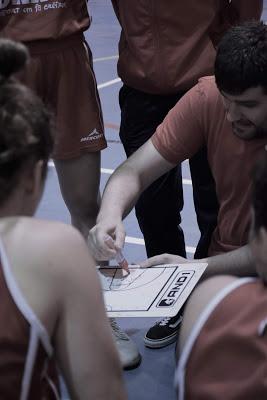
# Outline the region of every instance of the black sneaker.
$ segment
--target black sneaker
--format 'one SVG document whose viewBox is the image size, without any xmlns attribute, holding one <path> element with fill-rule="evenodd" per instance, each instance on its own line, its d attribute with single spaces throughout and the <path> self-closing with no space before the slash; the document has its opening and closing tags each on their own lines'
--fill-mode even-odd
<svg viewBox="0 0 267 400">
<path fill-rule="evenodd" d="M 149 329 L 146 334 L 144 338 L 144 342 L 147 347 L 152 348 L 159 348 L 164 347 L 176 341 L 183 317 L 180 313 L 173 317 L 167 317 L 160 321 L 156 322 L 156 324 Z"/>
</svg>

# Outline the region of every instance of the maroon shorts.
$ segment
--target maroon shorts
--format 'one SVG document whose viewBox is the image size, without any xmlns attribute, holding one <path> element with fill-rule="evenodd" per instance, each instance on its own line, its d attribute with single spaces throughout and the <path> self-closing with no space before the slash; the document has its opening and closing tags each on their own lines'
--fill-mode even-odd
<svg viewBox="0 0 267 400">
<path fill-rule="evenodd" d="M 200 316 L 193 329 L 186 343 L 181 355 L 176 373 L 176 383 L 178 387 L 179 400 L 221 400 L 228 399 L 238 400 L 267 399 L 267 289 L 260 280 L 254 280 L 247 278 L 237 280 L 222 290 L 209 304 Z"/>
<path fill-rule="evenodd" d="M 51 40 L 26 43 L 31 55 L 31 61 L 20 78 L 25 84 L 35 91 L 55 114 L 56 118 L 56 133 L 53 157 L 57 159 L 68 159 L 78 157 L 85 153 L 100 151 L 107 146 L 104 134 L 103 118 L 94 72 L 93 72 L 91 52 L 81 33 L 67 38 L 53 41 Z"/>
</svg>

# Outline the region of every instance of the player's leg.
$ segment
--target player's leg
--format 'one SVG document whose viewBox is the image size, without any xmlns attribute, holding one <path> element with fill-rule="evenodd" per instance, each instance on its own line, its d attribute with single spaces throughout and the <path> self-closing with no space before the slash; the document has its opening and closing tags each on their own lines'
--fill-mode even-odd
<svg viewBox="0 0 267 400">
<path fill-rule="evenodd" d="M 88 231 L 95 223 L 98 210 L 98 194 L 100 170 L 100 153 L 88 153 L 78 158 L 67 160 L 55 160 L 55 163 L 57 171 L 62 194 L 71 215 L 72 224 L 81 231 L 85 238 L 87 239 Z M 121 364 L 124 369 L 129 369 L 137 367 L 141 361 L 141 356 L 136 345 L 126 333 L 122 331 L 114 318 L 110 318 L 110 322 L 113 335 L 120 358 Z"/>
<path fill-rule="evenodd" d="M 203 258 L 207 256 L 212 233 L 216 226 L 217 222 L 218 205 L 214 180 L 209 167 L 206 148 L 202 148 L 190 161 L 190 167 L 193 185 L 194 202 L 196 210 L 198 223 L 201 235 L 195 254 L 195 258 Z M 179 314 L 171 319 L 169 317 L 157 322 L 147 333 L 144 340 L 147 347 L 158 348 L 168 345 L 175 341 L 179 332 L 182 320 L 183 310 L 180 310 Z"/>
<path fill-rule="evenodd" d="M 82 233 L 86 237 L 88 231 L 95 222 L 98 209 L 98 201 L 100 170 L 100 151 L 106 147 L 102 114 L 95 78 L 92 66 L 92 58 L 90 50 L 85 43 L 82 37 L 76 36 L 54 44 L 55 51 L 45 55 L 45 63 L 42 63 L 43 71 L 43 98 L 46 103 L 50 104 L 52 109 L 56 111 L 56 135 L 54 152 L 53 156 L 57 170 L 63 196 L 70 211 L 72 222 Z M 116 339 L 117 347 L 123 367 L 133 366 L 133 362 L 138 363 L 140 356 L 135 343 L 125 334 L 120 332 L 119 328 L 112 331 Z"/>
<path fill-rule="evenodd" d="M 95 225 L 97 215 L 99 207 L 100 159 L 100 152 L 91 152 L 69 160 L 54 160 L 57 172 L 62 195 L 63 198 L 70 213 L 72 225 L 76 227 L 83 235 L 87 239 L 89 230 Z"/>
<path fill-rule="evenodd" d="M 87 239 L 89 229 L 95 224 L 99 206 L 100 158 L 100 150 L 106 147 L 101 108 L 93 70 L 90 50 L 85 47 L 82 36 L 58 41 L 46 41 L 37 46 L 28 46 L 31 53 L 31 61 L 20 78 L 37 93 L 55 114 L 55 145 L 53 155 L 63 197 L 71 216 L 71 222 L 83 235 Z"/>
<path fill-rule="evenodd" d="M 181 167 L 178 166 L 161 177 L 151 185 L 140 197 L 136 205 L 136 213 L 140 228 L 144 236 L 148 257 L 158 254 L 169 253 L 185 256 L 185 247 L 183 231 L 180 227 L 181 218 L 180 215 L 183 205 L 183 193 L 182 184 Z M 135 151 L 147 140 L 152 136 L 158 126 L 163 120 L 169 111 L 181 97 L 183 93 L 179 93 L 175 95 L 163 96 L 152 95 L 124 86 L 120 92 L 121 118 L 120 136 L 128 157 Z M 144 340 L 146 346 L 154 348 L 159 348 L 167 345 L 175 341 L 177 336 L 181 321 L 181 313 L 172 318 L 166 318 L 158 322 L 147 331 Z"/>
<path fill-rule="evenodd" d="M 46 93 L 46 102 L 50 103 L 56 111 L 56 137 L 53 155 L 62 195 L 70 214 L 72 223 L 83 235 L 86 240 L 89 231 L 95 223 L 99 207 L 100 160 L 101 161 L 100 151 L 106 147 L 101 107 L 92 66 L 92 60 L 90 50 L 84 45 L 82 36 L 72 40 L 68 38 L 65 42 L 49 62 L 48 69 L 58 72 L 54 75 L 61 78 L 55 80 Z"/>
<path fill-rule="evenodd" d="M 168 173 L 161 177 L 142 193 L 136 205 L 136 214 L 140 228 L 143 234 L 148 257 L 164 253 L 170 253 L 185 256 L 185 249 L 184 236 L 180 224 L 181 221 L 180 212 L 183 206 L 183 196 L 181 170 L 179 165 Z M 120 136 L 122 142 L 127 156 L 128 157 L 146 142 L 153 134 L 158 126 L 163 120 L 169 111 L 175 104 L 179 96 L 162 96 L 147 94 L 124 85 L 120 92 L 121 119 Z"/>
</svg>

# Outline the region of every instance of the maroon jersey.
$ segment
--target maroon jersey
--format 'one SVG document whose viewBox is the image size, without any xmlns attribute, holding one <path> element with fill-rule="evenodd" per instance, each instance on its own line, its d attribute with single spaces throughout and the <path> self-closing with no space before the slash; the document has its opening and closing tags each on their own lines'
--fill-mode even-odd
<svg viewBox="0 0 267 400">
<path fill-rule="evenodd" d="M 262 400 L 267 398 L 267 328 L 267 288 L 260 279 L 242 278 L 234 281 L 221 290 L 211 301 L 200 315 L 193 328 L 181 353 L 178 366 L 176 371 L 175 382 L 177 386 L 179 400 L 222 400 L 226 399 L 243 400 Z"/>
<path fill-rule="evenodd" d="M 47 39 L 57 39 L 66 37 L 76 33 L 85 31 L 90 26 L 90 18 L 87 9 L 87 4 L 86 0 L 31 0 L 2 0 L 0 3 L 0 37 L 8 37 L 14 40 L 25 42 Z"/>
<path fill-rule="evenodd" d="M 52 356 L 52 349 L 47 331 L 27 303 L 14 278 L 10 269 L 8 261 L 2 245 L 0 243 L 0 398 L 7 400 L 52 400 L 60 399 L 57 380 L 56 368 L 50 359 Z M 51 373 L 53 370 L 53 377 Z"/>
</svg>

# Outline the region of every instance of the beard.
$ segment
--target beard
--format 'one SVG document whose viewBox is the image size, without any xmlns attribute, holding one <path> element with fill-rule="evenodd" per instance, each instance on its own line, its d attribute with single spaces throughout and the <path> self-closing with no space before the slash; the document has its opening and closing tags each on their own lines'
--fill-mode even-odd
<svg viewBox="0 0 267 400">
<path fill-rule="evenodd" d="M 232 123 L 232 128 L 235 135 L 241 139 L 245 140 L 262 139 L 266 137 L 267 137 L 267 126 L 258 126 L 250 122 L 246 123 Z"/>
</svg>

